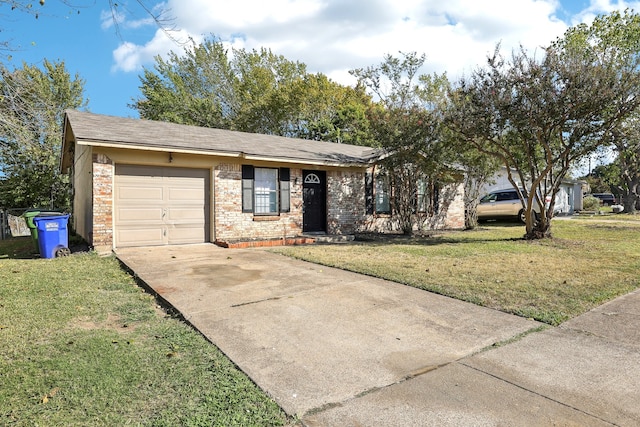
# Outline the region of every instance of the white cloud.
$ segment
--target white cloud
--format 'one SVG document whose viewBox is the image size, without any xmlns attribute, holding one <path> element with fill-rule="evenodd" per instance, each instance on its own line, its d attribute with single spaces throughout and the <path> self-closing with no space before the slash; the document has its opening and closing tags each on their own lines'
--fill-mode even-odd
<svg viewBox="0 0 640 427">
<path fill-rule="evenodd" d="M 640 12 L 640 1 L 632 1 L 630 2 L 622 0 L 591 0 L 590 5 L 574 17 L 571 24 L 575 24 L 583 22 L 590 23 L 597 15 L 609 13 L 616 10 L 624 11 L 626 9 L 632 9 L 637 12 Z"/>
<path fill-rule="evenodd" d="M 111 71 L 138 72 L 142 69 L 143 65 L 149 65 L 153 63 L 155 57 L 159 55 L 164 57 L 171 51 L 176 49 L 175 41 L 170 38 L 163 30 L 157 30 L 153 38 L 144 45 L 140 45 L 129 42 L 123 42 L 113 51 L 114 65 Z M 186 33 L 181 31 L 173 34 L 173 37 L 178 39 L 188 37 Z"/>
<path fill-rule="evenodd" d="M 211 33 L 237 47 L 249 49 L 266 47 L 290 60 L 296 60 L 306 63 L 310 72 L 322 72 L 343 83 L 352 83 L 348 70 L 380 63 L 384 55 L 415 51 L 427 55 L 427 72 L 448 72 L 450 78 L 456 78 L 478 65 L 484 64 L 487 55 L 493 51 L 498 42 L 506 52 L 522 45 L 531 50 L 547 45 L 566 30 L 568 24 L 557 18 L 563 7 L 558 0 L 405 0 L 401 2 L 394 0 L 244 0 L 227 1 L 216 0 L 168 0 L 166 4 L 174 18 L 176 27 L 198 40 Z M 164 55 L 170 50 L 180 50 L 159 30 L 151 40 L 144 44 L 123 43 L 114 53 L 115 69 L 126 71 L 138 71 L 143 64 L 149 65 L 156 54 Z M 585 20 L 591 14 L 606 12 L 636 3 L 613 2 L 609 0 L 592 0 L 590 6 L 575 19 Z"/>
<path fill-rule="evenodd" d="M 127 42 L 123 42 L 113 53 L 113 57 L 115 61 L 114 70 L 121 70 L 127 72 L 138 71 L 142 65 L 142 57 L 141 53 L 143 48 L 133 43 Z"/>
</svg>

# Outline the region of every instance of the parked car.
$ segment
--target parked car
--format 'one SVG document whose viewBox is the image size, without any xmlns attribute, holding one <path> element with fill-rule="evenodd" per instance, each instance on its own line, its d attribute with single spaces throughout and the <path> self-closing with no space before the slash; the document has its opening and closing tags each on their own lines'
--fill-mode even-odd
<svg viewBox="0 0 640 427">
<path fill-rule="evenodd" d="M 617 204 L 617 203 L 616 199 L 614 195 L 610 193 L 596 193 L 588 195 L 584 196 L 592 196 L 597 198 L 601 200 L 601 204 L 604 206 L 611 206 Z"/>
<path fill-rule="evenodd" d="M 499 219 L 508 219 L 512 218 L 517 219 L 524 223 L 525 219 L 523 204 L 519 198 L 516 190 L 512 189 L 500 190 L 491 192 L 481 198 L 477 208 L 478 220 Z M 539 206 L 535 205 L 533 210 L 537 216 L 540 211 Z"/>
</svg>

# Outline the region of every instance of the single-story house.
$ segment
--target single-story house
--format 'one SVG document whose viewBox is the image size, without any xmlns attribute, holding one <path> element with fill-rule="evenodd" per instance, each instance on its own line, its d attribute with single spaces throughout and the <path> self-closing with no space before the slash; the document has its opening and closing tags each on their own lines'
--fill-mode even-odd
<svg viewBox="0 0 640 427">
<path fill-rule="evenodd" d="M 554 207 L 555 212 L 561 214 L 573 214 L 583 209 L 583 196 L 584 188 L 588 185 L 585 181 L 566 178 L 562 180 L 555 200 Z M 483 188 L 481 192 L 481 197 L 485 194 L 498 190 L 513 188 L 512 184 L 508 180 L 506 167 L 502 166 Z"/>
<path fill-rule="evenodd" d="M 182 244 L 212 242 L 226 246 L 231 242 L 286 241 L 308 233 L 351 234 L 364 229 L 377 215 L 375 211 L 367 211 L 367 198 L 376 196 L 366 189 L 365 176 L 381 153 L 369 147 L 297 139 L 95 114 L 71 110 L 65 112 L 61 170 L 71 175 L 73 197 L 72 228 L 99 252 L 107 252 L 119 247 Z M 459 211 L 464 207 L 456 205 L 454 222 L 442 221 L 444 227 L 461 228 Z"/>
</svg>

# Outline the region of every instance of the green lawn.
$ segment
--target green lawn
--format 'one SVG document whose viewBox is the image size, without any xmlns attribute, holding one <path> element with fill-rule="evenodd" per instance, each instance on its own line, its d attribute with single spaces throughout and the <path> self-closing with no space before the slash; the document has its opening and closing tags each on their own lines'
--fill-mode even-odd
<svg viewBox="0 0 640 427">
<path fill-rule="evenodd" d="M 343 244 L 287 247 L 276 251 L 293 257 L 387 279 L 551 324 L 557 325 L 613 298 L 640 287 L 640 216 L 619 215 L 596 216 L 567 220 L 554 220 L 552 231 L 555 238 L 541 241 L 526 241 L 521 239 L 525 228 L 517 223 L 487 223 L 473 231 L 443 232 L 428 238 L 395 237 Z"/>
<path fill-rule="evenodd" d="M 222 353 L 186 324 L 168 315 L 157 306 L 153 298 L 141 290 L 112 257 L 102 257 L 88 253 L 50 260 L 32 259 L 32 242 L 28 238 L 0 241 L 0 426 L 109 426 L 136 425 L 171 426 L 260 426 L 285 425 L 291 422 L 277 405 L 228 360 Z"/>
</svg>

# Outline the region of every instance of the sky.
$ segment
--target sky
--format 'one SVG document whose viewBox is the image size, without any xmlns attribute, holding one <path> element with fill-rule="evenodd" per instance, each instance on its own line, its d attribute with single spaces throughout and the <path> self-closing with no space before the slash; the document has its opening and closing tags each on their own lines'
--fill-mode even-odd
<svg viewBox="0 0 640 427">
<path fill-rule="evenodd" d="M 141 0 L 148 9 L 172 18 L 172 37 L 161 31 L 136 0 L 117 2 L 116 26 L 107 0 L 45 0 L 42 6 L 34 0 L 32 10 L 37 16 L 12 10 L 5 0 L 0 0 L 0 42 L 9 41 L 13 49 L 0 51 L 0 61 L 10 69 L 22 67 L 23 62 L 40 65 L 45 57 L 50 61 L 63 61 L 71 74 L 80 76 L 85 82 L 85 96 L 89 99 L 88 110 L 95 113 L 138 118 L 137 111 L 128 106 L 141 96 L 139 89 L 143 68 L 152 69 L 156 55 L 165 56 L 172 51 L 180 53 L 186 44 L 176 42 L 191 39 L 197 42 L 212 34 L 230 46 L 247 50 L 265 48 L 290 60 L 306 63 L 308 72 L 321 72 L 340 83 L 351 85 L 355 83 L 348 70 L 380 64 L 387 53 L 398 57 L 399 52 L 415 52 L 427 55 L 423 73 L 446 73 L 452 82 L 482 65 L 499 42 L 506 53 L 521 45 L 532 52 L 560 37 L 570 26 L 590 21 L 597 15 L 628 8 L 640 11 L 640 1 L 604 0 L 235 0 L 169 0 L 163 1 Z"/>
</svg>

